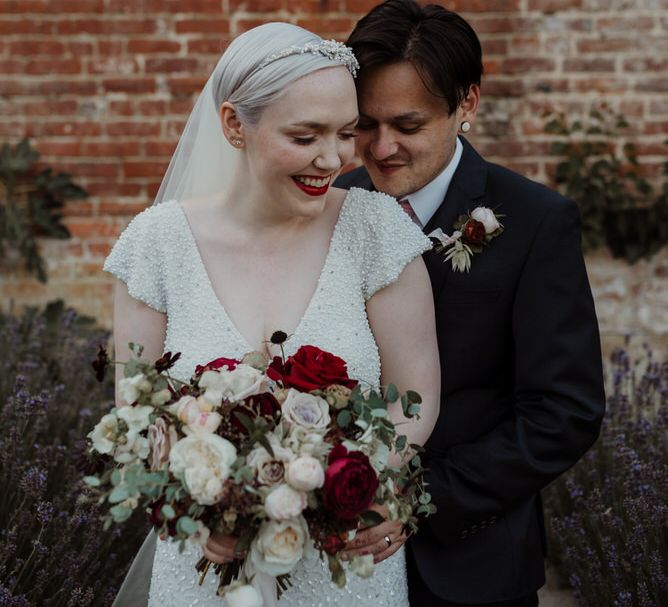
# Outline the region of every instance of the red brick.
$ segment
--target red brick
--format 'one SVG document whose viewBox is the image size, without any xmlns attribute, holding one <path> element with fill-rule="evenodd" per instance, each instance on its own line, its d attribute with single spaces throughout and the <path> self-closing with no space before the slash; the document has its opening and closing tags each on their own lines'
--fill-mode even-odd
<svg viewBox="0 0 668 607">
<path fill-rule="evenodd" d="M 186 94 L 199 93 L 203 88 L 207 80 L 207 77 L 193 78 L 171 78 L 167 80 L 167 86 L 172 94 Z"/>
<path fill-rule="evenodd" d="M 296 24 L 311 31 L 316 31 L 322 35 L 333 35 L 342 40 L 344 40 L 350 32 L 355 24 L 354 20 L 347 18 L 337 18 L 314 17 L 306 19 L 299 19 Z"/>
<path fill-rule="evenodd" d="M 627 90 L 629 81 L 612 77 L 602 78 L 601 77 L 595 78 L 589 77 L 589 78 L 574 81 L 574 89 L 579 92 L 617 93 Z"/>
<path fill-rule="evenodd" d="M 645 93 L 650 93 L 654 92 L 659 93 L 664 93 L 668 92 L 668 78 L 654 78 L 650 79 L 644 79 L 636 82 L 635 89 L 637 91 Z"/>
<path fill-rule="evenodd" d="M 161 39 L 132 39 L 127 41 L 127 49 L 129 53 L 149 54 L 152 53 L 178 53 L 181 49 L 181 42 Z"/>
<path fill-rule="evenodd" d="M 442 0 L 437 4 L 456 12 L 512 12 L 517 11 L 520 7 L 520 0 Z"/>
<path fill-rule="evenodd" d="M 208 54 L 221 55 L 227 47 L 229 43 L 229 40 L 221 37 L 217 38 L 200 38 L 192 40 L 188 40 L 187 43 L 188 53 L 204 53 Z"/>
<path fill-rule="evenodd" d="M 488 79 L 483 79 L 481 89 L 483 97 L 489 96 L 492 97 L 521 97 L 524 93 L 524 80 L 510 80 Z"/>
<path fill-rule="evenodd" d="M 52 22 L 29 19 L 2 19 L 0 22 L 0 34 L 7 34 L 11 35 L 24 34 L 49 34 L 53 33 L 53 24 Z"/>
<path fill-rule="evenodd" d="M 540 19 L 533 19 L 521 17 L 496 17 L 492 18 L 488 17 L 475 17 L 468 20 L 471 25 L 478 35 L 485 34 L 524 32 L 540 31 L 543 24 Z"/>
<path fill-rule="evenodd" d="M 99 55 L 111 55 L 118 56 L 124 54 L 124 43 L 118 40 L 97 39 L 97 51 Z"/>
<path fill-rule="evenodd" d="M 615 69 L 615 59 L 599 58 L 593 58 L 591 59 L 566 59 L 564 62 L 563 68 L 565 72 L 613 72 Z"/>
<path fill-rule="evenodd" d="M 109 108 L 110 114 L 118 116 L 131 116 L 135 115 L 135 110 L 134 103 L 130 101 L 111 101 L 109 104 Z"/>
<path fill-rule="evenodd" d="M 486 38 L 481 40 L 481 44 L 483 52 L 483 57 L 490 55 L 505 55 L 508 51 L 508 41 L 500 39 L 492 39 Z"/>
<path fill-rule="evenodd" d="M 145 69 L 146 73 L 167 73 L 184 72 L 193 73 L 197 71 L 198 62 L 196 59 L 188 58 L 147 58 L 145 62 Z"/>
<path fill-rule="evenodd" d="M 42 134 L 48 136 L 69 136 L 73 137 L 94 136 L 99 136 L 102 131 L 101 125 L 97 122 L 62 122 L 52 123 L 48 122 L 41 125 Z"/>
<path fill-rule="evenodd" d="M 144 93 L 153 93 L 156 89 L 156 84 L 154 78 L 117 78 L 113 79 L 103 79 L 103 85 L 105 90 L 111 92 Z"/>
<path fill-rule="evenodd" d="M 15 0 L 0 0 L 0 13 L 18 13 L 22 14 L 37 13 L 56 15 L 63 14 L 88 13 L 102 13 L 104 10 L 104 0 L 22 0 L 18 2 Z"/>
<path fill-rule="evenodd" d="M 43 60 L 34 60 L 29 62 L 26 67 L 26 73 L 39 75 L 46 74 L 77 74 L 81 72 L 82 67 L 80 61 L 72 59 L 73 60 L 65 59 L 47 59 Z"/>
<path fill-rule="evenodd" d="M 639 156 L 657 156 L 664 157 L 668 156 L 668 147 L 663 143 L 636 143 L 635 146 L 636 151 Z"/>
<path fill-rule="evenodd" d="M 168 163 L 164 162 L 125 162 L 123 165 L 123 170 L 125 178 L 144 177 L 160 177 L 164 176 Z"/>
<path fill-rule="evenodd" d="M 137 112 L 143 116 L 164 116 L 167 112 L 167 101 L 158 101 L 152 100 L 150 101 L 142 101 L 137 104 Z"/>
<path fill-rule="evenodd" d="M 282 6 L 282 0 L 229 0 L 230 11 L 241 11 L 255 13 L 262 13 L 281 10 Z"/>
<path fill-rule="evenodd" d="M 28 136 L 29 127 L 24 123 L 4 123 L 0 122 L 0 136 L 6 139 L 20 139 Z"/>
<path fill-rule="evenodd" d="M 85 200 L 69 200 L 65 202 L 64 210 L 64 214 L 69 217 L 92 217 L 94 209 L 92 201 L 89 199 Z"/>
<path fill-rule="evenodd" d="M 131 218 L 147 208 L 147 202 L 135 202 L 131 203 L 125 202 L 109 202 L 101 201 L 98 207 L 98 211 L 101 217 L 108 216 Z"/>
<path fill-rule="evenodd" d="M 500 66 L 500 71 L 505 74 L 513 74 L 520 73 L 524 74 L 534 72 L 554 71 L 555 67 L 555 63 L 554 60 L 546 58 L 518 58 L 505 59 Z"/>
<path fill-rule="evenodd" d="M 25 65 L 23 61 L 17 60 L 0 60 L 0 74 L 20 74 L 24 73 L 25 69 Z"/>
<path fill-rule="evenodd" d="M 107 163 L 99 161 L 93 162 L 82 162 L 80 161 L 75 164 L 67 163 L 59 163 L 59 167 L 66 172 L 83 177 L 117 177 L 119 174 L 119 167 L 118 163 Z"/>
<path fill-rule="evenodd" d="M 56 27 L 57 32 L 63 35 L 88 33 L 89 34 L 135 34 L 154 33 L 156 30 L 156 24 L 155 20 L 151 19 L 116 20 L 107 18 L 108 19 L 78 19 L 64 20 L 57 22 Z"/>
<path fill-rule="evenodd" d="M 139 142 L 133 141 L 122 141 L 108 142 L 91 141 L 81 143 L 82 154 L 90 156 L 99 157 L 118 156 L 116 157 L 139 156 L 141 152 L 141 146 Z"/>
<path fill-rule="evenodd" d="M 76 56 L 89 55 L 93 54 L 94 46 L 92 42 L 73 41 L 69 41 L 67 44 L 67 51 L 72 54 Z"/>
<path fill-rule="evenodd" d="M 121 226 L 118 222 L 97 218 L 74 218 L 66 217 L 64 221 L 71 233 L 73 237 L 79 237 L 83 238 L 93 236 L 117 236 L 120 232 Z"/>
<path fill-rule="evenodd" d="M 94 258 L 106 258 L 110 253 L 112 248 L 115 241 L 105 241 L 103 242 L 88 242 L 86 246 L 91 257 Z"/>
<path fill-rule="evenodd" d="M 81 143 L 78 141 L 63 142 L 47 141 L 36 141 L 36 147 L 42 156 L 79 156 L 81 153 Z"/>
<path fill-rule="evenodd" d="M 106 125 L 106 131 L 109 136 L 156 136 L 160 134 L 161 128 L 160 123 L 154 123 L 143 121 L 141 122 L 111 122 Z"/>
<path fill-rule="evenodd" d="M 536 10 L 546 13 L 553 13 L 559 11 L 582 9 L 582 0 L 529 0 L 528 5 L 528 10 L 532 11 Z"/>
<path fill-rule="evenodd" d="M 650 107 L 649 112 L 654 115 L 668 114 L 668 99 L 663 98 L 665 99 L 653 100 L 650 103 Z"/>
<path fill-rule="evenodd" d="M 510 46 L 510 52 L 512 55 L 521 54 L 530 54 L 534 56 L 540 53 L 541 47 L 541 42 L 539 36 L 535 33 L 530 35 L 516 35 L 511 38 L 509 42 Z"/>
<path fill-rule="evenodd" d="M 601 32 L 611 31 L 622 32 L 627 32 L 631 31 L 636 32 L 642 30 L 649 30 L 653 29 L 655 20 L 651 17 L 644 17 L 634 16 L 632 17 L 623 17 L 601 18 L 597 19 L 596 31 Z"/>
<path fill-rule="evenodd" d="M 145 153 L 147 157 L 171 157 L 175 150 L 177 143 L 176 141 L 149 141 L 145 143 Z"/>
<path fill-rule="evenodd" d="M 636 41 L 629 38 L 605 38 L 607 39 L 585 40 L 579 40 L 577 43 L 578 52 L 585 53 L 617 52 L 634 49 L 636 46 Z"/>
<path fill-rule="evenodd" d="M 668 59 L 653 57 L 636 57 L 638 58 L 628 59 L 623 62 L 623 70 L 629 72 L 654 72 L 656 71 L 663 72 L 668 76 Z"/>
<path fill-rule="evenodd" d="M 101 181 L 91 182 L 86 185 L 87 190 L 91 196 L 109 196 L 114 195 L 126 197 L 138 197 L 142 192 L 142 187 L 140 184 L 132 183 L 121 183 L 116 180 L 112 181 Z"/>
<path fill-rule="evenodd" d="M 89 96 L 97 94 L 97 83 L 93 81 L 84 81 L 78 80 L 68 81 L 58 80 L 34 83 L 34 92 L 41 94 L 64 94 L 84 96 Z"/>
<path fill-rule="evenodd" d="M 213 33 L 222 35 L 228 33 L 229 33 L 229 21 L 226 19 L 183 19 L 176 22 L 176 28 L 175 30 L 177 34 L 190 33 Z"/>
<path fill-rule="evenodd" d="M 9 54 L 24 55 L 29 55 L 32 57 L 36 55 L 48 55 L 57 56 L 62 54 L 65 49 L 65 45 L 60 42 L 49 40 L 41 40 L 28 39 L 11 42 L 9 45 Z"/>
<path fill-rule="evenodd" d="M 373 7 L 380 3 L 376 0 L 345 0 L 346 13 L 360 13 L 365 14 L 370 11 Z M 318 8 L 319 0 L 288 0 L 288 9 L 294 12 L 305 12 L 318 13 Z"/>
<path fill-rule="evenodd" d="M 142 0 L 142 2 L 137 2 L 137 0 L 109 0 L 109 10 L 114 12 L 151 14 L 152 13 L 192 13 L 196 14 L 211 13 L 217 13 L 221 14 L 223 11 L 223 4 L 222 0 Z"/>
</svg>

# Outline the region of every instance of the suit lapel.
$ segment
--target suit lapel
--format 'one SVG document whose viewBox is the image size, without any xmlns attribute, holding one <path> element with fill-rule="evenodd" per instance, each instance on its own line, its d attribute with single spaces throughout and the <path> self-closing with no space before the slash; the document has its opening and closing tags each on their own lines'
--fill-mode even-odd
<svg viewBox="0 0 668 607">
<path fill-rule="evenodd" d="M 439 227 L 447 234 L 451 234 L 453 230 L 453 225 L 459 215 L 467 213 L 477 206 L 477 202 L 485 196 L 487 173 L 487 164 L 474 149 L 464 138 L 460 138 L 464 147 L 461 159 L 443 201 L 424 229 L 426 235 Z M 434 297 L 438 298 L 448 276 L 452 271 L 450 263 L 443 261 L 443 254 L 430 250 L 423 255 L 431 280 Z"/>
</svg>

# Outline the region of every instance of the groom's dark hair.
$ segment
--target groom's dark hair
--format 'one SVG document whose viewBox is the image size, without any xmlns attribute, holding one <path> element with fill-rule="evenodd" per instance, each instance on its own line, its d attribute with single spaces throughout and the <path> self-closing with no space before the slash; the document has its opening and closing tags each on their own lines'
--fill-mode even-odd
<svg viewBox="0 0 668 607">
<path fill-rule="evenodd" d="M 454 112 L 467 95 L 472 84 L 480 84 L 483 71 L 481 46 L 477 35 L 468 23 L 457 14 L 437 5 L 421 6 L 413 0 L 388 0 L 374 8 L 358 22 L 347 41 L 360 63 L 360 77 L 370 68 L 409 60 L 417 71 L 429 91 L 447 101 L 450 113 Z"/>
</svg>

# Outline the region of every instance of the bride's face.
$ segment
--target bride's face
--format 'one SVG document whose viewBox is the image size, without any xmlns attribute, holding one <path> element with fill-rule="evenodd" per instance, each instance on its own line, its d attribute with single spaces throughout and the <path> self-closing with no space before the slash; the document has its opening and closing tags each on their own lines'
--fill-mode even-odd
<svg viewBox="0 0 668 607">
<path fill-rule="evenodd" d="M 347 69 L 343 66 L 322 69 L 301 78 L 288 86 L 279 99 L 264 110 L 257 125 L 245 131 L 245 144 L 251 183 L 259 186 L 264 199 L 276 205 L 280 214 L 290 216 L 315 216 L 323 210 L 327 192 L 344 165 L 350 162 L 354 155 L 354 139 L 358 113 L 354 81 Z"/>
</svg>

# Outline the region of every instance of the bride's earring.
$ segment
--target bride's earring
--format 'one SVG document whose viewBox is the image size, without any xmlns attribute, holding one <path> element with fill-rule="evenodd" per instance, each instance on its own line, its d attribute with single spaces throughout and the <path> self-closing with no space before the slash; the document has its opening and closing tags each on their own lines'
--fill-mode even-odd
<svg viewBox="0 0 668 607">
<path fill-rule="evenodd" d="M 471 127 L 471 125 L 469 121 L 462 121 L 460 128 L 461 132 L 466 133 L 470 131 Z"/>
</svg>

